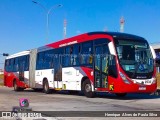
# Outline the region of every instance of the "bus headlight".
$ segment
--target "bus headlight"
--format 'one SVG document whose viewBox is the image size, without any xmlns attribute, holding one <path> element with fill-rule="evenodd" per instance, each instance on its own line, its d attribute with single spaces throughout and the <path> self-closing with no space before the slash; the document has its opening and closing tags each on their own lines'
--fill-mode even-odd
<svg viewBox="0 0 160 120">
<path fill-rule="evenodd" d="M 124 82 L 124 83 L 129 84 L 130 84 L 130 83 L 126 77 L 123 73 L 119 72 L 119 73 L 121 77 Z"/>
<path fill-rule="evenodd" d="M 156 77 L 151 78 L 153 79 L 152 84 L 155 84 L 156 82 Z"/>
</svg>

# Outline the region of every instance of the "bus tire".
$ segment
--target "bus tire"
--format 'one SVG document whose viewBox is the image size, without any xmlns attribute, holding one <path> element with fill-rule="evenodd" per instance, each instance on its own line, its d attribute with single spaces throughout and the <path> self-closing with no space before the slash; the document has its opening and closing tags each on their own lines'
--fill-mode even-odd
<svg viewBox="0 0 160 120">
<path fill-rule="evenodd" d="M 48 94 L 52 91 L 49 89 L 49 85 L 47 80 L 46 79 L 43 83 L 43 92 L 47 94 Z"/>
<path fill-rule="evenodd" d="M 116 93 L 115 92 L 116 96 L 120 97 L 124 97 L 128 94 L 126 93 Z"/>
<path fill-rule="evenodd" d="M 93 98 L 94 96 L 94 92 L 92 92 L 92 87 L 89 79 L 87 79 L 83 82 L 82 87 L 82 89 L 85 96 L 89 98 Z"/>
<path fill-rule="evenodd" d="M 17 83 L 15 79 L 13 83 L 14 91 L 19 91 L 20 89 L 17 85 Z"/>
</svg>

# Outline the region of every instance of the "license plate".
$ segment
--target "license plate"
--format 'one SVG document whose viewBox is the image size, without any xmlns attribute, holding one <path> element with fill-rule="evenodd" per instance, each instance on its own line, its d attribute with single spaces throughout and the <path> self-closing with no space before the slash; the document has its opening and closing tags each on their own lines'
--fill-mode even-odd
<svg viewBox="0 0 160 120">
<path fill-rule="evenodd" d="M 151 80 L 147 80 L 146 79 L 145 84 L 151 84 Z"/>
<path fill-rule="evenodd" d="M 146 87 L 142 86 L 138 88 L 140 89 L 138 90 L 146 90 Z"/>
</svg>

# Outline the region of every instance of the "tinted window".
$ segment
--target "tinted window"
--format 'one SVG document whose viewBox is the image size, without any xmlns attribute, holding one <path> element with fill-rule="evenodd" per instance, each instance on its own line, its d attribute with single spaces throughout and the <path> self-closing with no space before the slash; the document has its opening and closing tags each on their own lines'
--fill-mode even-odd
<svg viewBox="0 0 160 120">
<path fill-rule="evenodd" d="M 86 43 L 82 43 L 81 57 L 81 64 L 84 65 L 88 64 L 92 64 L 93 60 L 93 53 L 92 42 L 84 42 Z"/>
<path fill-rule="evenodd" d="M 27 56 L 22 56 L 10 59 L 6 60 L 5 66 L 5 70 L 9 72 L 13 72 L 24 71 L 28 71 L 29 69 L 29 55 L 25 55 Z"/>
<path fill-rule="evenodd" d="M 81 48 L 80 44 L 77 44 L 73 46 L 73 52 L 71 56 L 72 56 L 71 60 L 72 62 L 71 61 L 72 65 L 79 65 L 80 63 L 80 56 Z"/>
<path fill-rule="evenodd" d="M 131 40 L 125 39 L 115 39 L 115 43 L 116 49 L 118 55 L 118 59 L 122 68 L 127 74 L 130 77 L 134 79 L 139 77 L 137 76 L 143 76 L 142 79 L 147 78 L 151 78 L 152 76 L 154 66 L 154 62 L 151 51 L 147 42 L 148 41 L 143 40 L 129 39 Z"/>
<path fill-rule="evenodd" d="M 53 61 L 54 57 L 54 51 L 53 50 L 49 50 L 47 51 L 39 52 L 37 55 L 37 59 L 36 68 L 37 70 L 44 69 L 49 69 L 53 68 L 54 64 L 54 59 Z"/>
<path fill-rule="evenodd" d="M 108 44 L 109 40 L 105 38 L 103 39 L 98 39 L 94 41 L 95 46 L 96 45 L 101 44 Z"/>
<path fill-rule="evenodd" d="M 18 67 L 19 65 L 19 71 L 28 71 L 29 69 L 29 56 L 27 55 L 28 56 L 23 56 L 19 57 L 18 63 L 19 61 Z"/>
<path fill-rule="evenodd" d="M 62 60 L 63 66 L 70 66 L 71 64 L 71 58 L 70 53 L 72 53 L 72 51 L 70 47 L 66 47 L 64 51 L 64 54 L 62 55 L 63 61 Z"/>
<path fill-rule="evenodd" d="M 5 69 L 8 73 L 9 71 L 10 60 L 8 59 L 6 60 L 5 61 Z"/>
<path fill-rule="evenodd" d="M 28 71 L 29 69 L 29 55 L 27 55 L 25 59 L 25 71 Z"/>
<path fill-rule="evenodd" d="M 14 58 L 13 71 L 16 72 L 18 71 L 18 58 Z"/>
<path fill-rule="evenodd" d="M 46 51 L 44 54 L 44 58 L 43 67 L 44 69 L 48 69 L 53 68 L 53 58 L 54 54 L 53 56 L 53 50 L 48 50 L 50 51 Z"/>
<path fill-rule="evenodd" d="M 36 64 L 37 62 L 36 67 L 37 70 L 42 69 L 43 69 L 44 57 L 44 52 L 39 52 L 37 55 L 37 61 Z"/>
</svg>

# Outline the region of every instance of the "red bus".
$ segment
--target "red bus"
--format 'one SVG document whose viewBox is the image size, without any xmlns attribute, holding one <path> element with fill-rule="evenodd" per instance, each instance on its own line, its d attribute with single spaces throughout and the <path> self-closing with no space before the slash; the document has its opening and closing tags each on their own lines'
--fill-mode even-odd
<svg viewBox="0 0 160 120">
<path fill-rule="evenodd" d="M 129 34 L 124 33 L 112 32 L 90 32 L 70 38 L 49 44 L 38 48 L 25 51 L 8 56 L 5 61 L 4 81 L 4 85 L 10 87 L 14 87 L 14 91 L 24 90 L 25 88 L 42 89 L 45 93 L 49 93 L 53 90 L 82 91 L 87 97 L 93 97 L 95 92 L 107 92 L 114 93 L 119 96 L 124 96 L 128 93 L 151 93 L 156 91 L 157 86 L 156 75 L 155 58 L 155 54 L 145 39 L 141 37 Z"/>
</svg>

